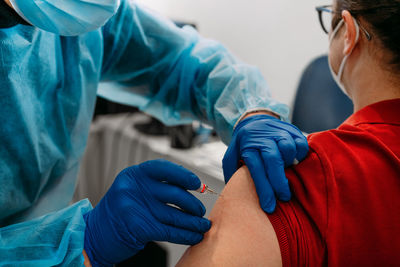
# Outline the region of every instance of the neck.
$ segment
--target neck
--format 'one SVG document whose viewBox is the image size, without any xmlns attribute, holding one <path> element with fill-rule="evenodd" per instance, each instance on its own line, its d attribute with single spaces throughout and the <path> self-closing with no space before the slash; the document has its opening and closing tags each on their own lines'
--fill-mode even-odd
<svg viewBox="0 0 400 267">
<path fill-rule="evenodd" d="M 381 68 L 381 64 L 375 62 L 363 60 L 359 60 L 356 62 L 349 62 L 352 66 L 352 72 L 347 75 L 348 86 L 351 98 L 352 98 L 354 106 L 354 112 L 355 112 L 369 105 L 386 100 L 400 98 L 400 87 L 398 81 L 396 84 L 394 75 Z"/>
</svg>

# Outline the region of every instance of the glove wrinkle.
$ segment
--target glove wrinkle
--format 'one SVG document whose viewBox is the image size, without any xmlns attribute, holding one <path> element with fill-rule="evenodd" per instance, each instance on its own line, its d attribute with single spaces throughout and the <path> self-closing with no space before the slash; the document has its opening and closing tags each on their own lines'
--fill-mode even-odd
<svg viewBox="0 0 400 267">
<path fill-rule="evenodd" d="M 200 183 L 198 177 L 182 167 L 164 160 L 155 160 L 127 168 L 120 173 L 109 190 L 97 206 L 85 216 L 86 225 L 85 250 L 94 266 L 109 266 L 122 261 L 132 256 L 145 247 L 149 241 L 166 241 L 193 245 L 198 243 L 205 232 L 209 230 L 211 224 L 205 226 L 204 222 L 208 220 L 187 212 L 184 207 L 189 207 L 194 210 L 201 210 L 205 208 L 200 201 L 183 189 L 173 184 L 191 184 Z M 180 210 L 166 205 L 170 202 L 177 206 Z M 166 194 L 166 186 L 168 193 L 173 192 L 175 199 Z M 158 199 L 160 195 L 166 197 L 163 202 Z"/>
<path fill-rule="evenodd" d="M 284 168 L 293 165 L 294 159 L 303 160 L 308 151 L 307 139 L 302 135 L 301 131 L 291 124 L 282 121 L 270 115 L 263 114 L 248 117 L 240 122 L 235 129 L 232 137 L 232 141 L 225 154 L 223 160 L 223 166 L 225 182 L 228 182 L 230 178 L 238 168 L 240 160 L 243 159 L 248 167 L 255 184 L 260 200 L 260 204 L 263 210 L 269 213 L 274 211 L 276 203 L 276 197 L 282 201 L 286 201 L 290 200 L 291 196 L 289 184 L 285 175 Z"/>
</svg>

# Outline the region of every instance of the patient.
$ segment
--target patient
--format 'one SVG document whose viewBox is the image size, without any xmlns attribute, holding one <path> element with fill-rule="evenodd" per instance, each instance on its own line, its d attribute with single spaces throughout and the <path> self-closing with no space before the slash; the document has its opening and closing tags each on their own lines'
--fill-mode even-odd
<svg viewBox="0 0 400 267">
<path fill-rule="evenodd" d="M 330 63 L 334 74 L 354 103 L 355 113 L 337 129 L 309 135 L 310 154 L 302 163 L 285 171 L 293 191 L 293 199 L 289 203 L 279 202 L 274 214 L 266 215 L 259 206 L 253 183 L 247 168 L 241 168 L 230 180 L 210 215 L 213 225 L 201 243 L 187 250 L 177 266 L 399 266 L 400 260 L 400 72 L 400 0 L 336 0 L 333 6 L 333 21 L 328 23 L 321 20 L 324 29 L 330 32 Z M 321 7 L 319 13 L 329 12 L 330 7 Z"/>
</svg>

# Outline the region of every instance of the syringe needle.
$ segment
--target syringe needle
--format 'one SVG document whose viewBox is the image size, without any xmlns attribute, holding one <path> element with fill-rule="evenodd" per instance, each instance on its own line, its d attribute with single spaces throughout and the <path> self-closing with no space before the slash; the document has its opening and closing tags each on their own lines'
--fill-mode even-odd
<svg viewBox="0 0 400 267">
<path fill-rule="evenodd" d="M 212 194 L 219 195 L 218 193 L 209 188 L 209 186 L 206 186 L 208 185 L 202 183 L 199 189 L 195 190 L 198 192 L 202 194 L 208 193 Z"/>
<path fill-rule="evenodd" d="M 207 192 L 212 194 L 219 195 L 219 194 L 211 189 L 207 186 L 206 191 L 207 189 Z"/>
</svg>

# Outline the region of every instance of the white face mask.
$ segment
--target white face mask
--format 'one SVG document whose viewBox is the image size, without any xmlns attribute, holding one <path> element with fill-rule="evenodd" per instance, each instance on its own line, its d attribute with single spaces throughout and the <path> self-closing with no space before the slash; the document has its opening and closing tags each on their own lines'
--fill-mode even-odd
<svg viewBox="0 0 400 267">
<path fill-rule="evenodd" d="M 329 63 L 329 67 L 332 75 L 335 81 L 346 96 L 350 97 L 349 96 L 345 87 L 341 80 L 342 80 L 343 73 L 348 59 L 351 54 L 352 53 L 355 46 L 352 49 L 349 54 L 345 55 L 340 65 L 339 70 L 337 74 L 333 71 L 332 64 L 330 58 L 331 57 L 328 57 Z M 334 39 L 340 29 L 344 24 L 344 20 L 342 19 L 333 31 L 330 37 L 330 46 L 331 46 Z M 355 42 L 356 44 L 359 40 L 360 34 L 360 29 L 358 24 L 356 20 L 353 18 L 356 29 L 356 38 Z"/>
<path fill-rule="evenodd" d="M 117 11 L 120 4 L 120 0 L 9 0 L 17 13 L 28 22 L 33 25 L 46 31 L 65 36 L 75 36 L 95 30 L 104 25 Z"/>
</svg>

